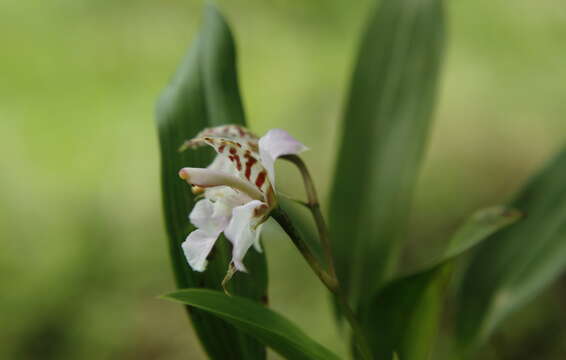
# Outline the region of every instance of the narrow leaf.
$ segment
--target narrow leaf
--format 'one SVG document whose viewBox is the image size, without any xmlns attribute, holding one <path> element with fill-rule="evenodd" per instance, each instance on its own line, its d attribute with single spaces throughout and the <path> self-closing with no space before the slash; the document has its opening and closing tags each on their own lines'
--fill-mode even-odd
<svg viewBox="0 0 566 360">
<path fill-rule="evenodd" d="M 525 188 L 517 195 L 511 205 L 526 214 L 525 220 L 520 223 L 494 235 L 492 239 L 480 247 L 465 275 L 459 297 L 458 337 L 463 348 L 472 348 L 486 340 L 500 322 L 513 312 L 533 298 L 565 270 L 566 262 L 566 148 L 529 182 Z"/>
<path fill-rule="evenodd" d="M 205 273 L 193 272 L 188 265 L 182 251 L 181 244 L 193 229 L 188 219 L 188 215 L 194 204 L 194 198 L 187 184 L 180 180 L 177 174 L 180 168 L 187 166 L 206 167 L 212 159 L 212 153 L 206 149 L 195 151 L 177 152 L 180 145 L 206 127 L 228 123 L 244 124 L 244 114 L 238 90 L 235 63 L 235 51 L 232 37 L 225 21 L 213 6 L 206 6 L 204 23 L 191 48 L 170 83 L 161 95 L 157 107 L 157 121 L 161 154 L 161 174 L 165 223 L 169 239 L 169 251 L 178 288 L 200 287 L 218 289 L 227 269 L 231 250 L 227 241 L 222 238 L 217 241 Z M 206 351 L 212 359 L 265 359 L 265 347 L 227 323 L 200 310 L 190 311 L 192 323 Z M 230 284 L 230 292 L 261 301 L 266 301 L 267 275 L 265 255 L 251 250 L 245 260 L 250 274 L 237 274 Z"/>
<path fill-rule="evenodd" d="M 373 297 L 371 302 L 360 308 L 360 317 L 364 328 L 369 337 L 376 360 L 391 360 L 392 354 L 397 353 L 400 358 L 408 360 L 423 360 L 430 359 L 436 338 L 445 296 L 445 290 L 450 279 L 455 263 L 459 257 L 498 230 L 511 224 L 519 218 L 519 212 L 500 207 L 494 207 L 477 213 L 455 233 L 444 256 L 434 265 L 412 275 L 403 277 L 388 284 Z"/>
<path fill-rule="evenodd" d="M 338 360 L 337 356 L 310 338 L 302 331 L 287 319 L 277 313 L 254 302 L 238 296 L 227 296 L 222 293 L 215 291 L 196 289 L 189 289 L 175 292 L 166 296 L 166 298 L 206 311 L 229 322 L 241 330 L 254 337 L 288 359 L 307 360 Z"/>
<path fill-rule="evenodd" d="M 499 230 L 504 228 L 514 223 L 521 218 L 523 214 L 516 209 L 503 206 L 495 206 L 477 212 L 471 216 L 466 223 L 459 228 L 450 241 L 441 261 L 446 261 L 463 253 Z"/>
<path fill-rule="evenodd" d="M 405 238 L 413 193 L 429 131 L 437 85 L 443 45 L 443 14 L 441 0 L 383 0 L 371 20 L 361 43 L 346 110 L 342 125 L 342 139 L 331 197 L 330 224 L 337 270 L 341 283 L 355 305 L 362 293 L 377 289 L 394 271 L 401 246 Z"/>
</svg>

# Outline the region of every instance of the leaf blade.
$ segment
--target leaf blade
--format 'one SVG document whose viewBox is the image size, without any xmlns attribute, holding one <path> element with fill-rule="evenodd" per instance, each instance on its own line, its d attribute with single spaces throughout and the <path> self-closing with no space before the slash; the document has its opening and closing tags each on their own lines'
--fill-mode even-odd
<svg viewBox="0 0 566 360">
<path fill-rule="evenodd" d="M 187 139 L 192 137 L 204 128 L 230 122 L 245 125 L 244 113 L 238 89 L 235 61 L 235 49 L 230 31 L 221 14 L 210 4 L 205 9 L 205 20 L 193 44 L 172 79 L 159 98 L 156 111 L 156 118 L 161 154 L 161 171 L 164 218 L 173 270 L 178 288 L 199 287 L 218 289 L 228 267 L 230 248 L 226 240 L 222 238 L 217 241 L 206 272 L 202 273 L 193 272 L 188 266 L 180 245 L 194 228 L 187 218 L 195 202 L 188 186 L 178 178 L 177 171 L 184 166 L 206 167 L 212 159 L 212 153 L 206 149 L 195 151 L 178 152 L 179 146 Z M 264 359 L 266 355 L 264 346 L 227 323 L 202 311 L 189 311 L 192 324 L 207 353 L 214 359 Z M 267 268 L 265 255 L 251 250 L 245 261 L 250 271 L 249 276 L 237 274 L 230 283 L 230 291 L 260 301 L 267 301 Z M 209 108 L 214 105 L 214 112 Z"/>
<path fill-rule="evenodd" d="M 311 339 L 297 327 L 282 316 L 245 298 L 234 296 L 227 296 L 219 292 L 200 289 L 188 289 L 165 295 L 166 298 L 205 310 L 222 318 L 251 335 L 256 337 L 282 355 L 290 359 L 307 360 L 338 360 L 337 356 Z"/>
<path fill-rule="evenodd" d="M 376 289 L 393 271 L 406 230 L 413 191 L 428 134 L 443 46 L 443 14 L 441 1 L 385 0 L 371 21 L 362 43 L 353 77 L 349 99 L 343 121 L 343 137 L 331 195 L 330 224 L 338 275 L 353 304 L 357 303 L 362 289 Z M 364 166 L 359 165 L 363 158 Z"/>
<path fill-rule="evenodd" d="M 501 322 L 510 314 L 535 296 L 561 273 L 566 265 L 566 191 L 563 185 L 566 181 L 566 149 L 563 149 L 556 157 L 531 179 L 512 201 L 513 206 L 527 214 L 524 221 L 496 235 L 478 250 L 465 274 L 458 299 L 459 309 L 467 309 L 458 313 L 458 339 L 465 352 L 471 350 L 483 343 Z"/>
<path fill-rule="evenodd" d="M 433 265 L 416 273 L 402 277 L 389 283 L 375 294 L 371 302 L 363 306 L 359 311 L 365 331 L 373 340 L 371 344 L 376 360 L 390 359 L 395 352 L 400 358 L 411 360 L 425 360 L 430 358 L 437 335 L 445 293 L 454 267 L 459 258 L 494 233 L 512 224 L 520 218 L 519 212 L 503 207 L 493 207 L 476 213 L 454 234 L 444 255 Z"/>
</svg>

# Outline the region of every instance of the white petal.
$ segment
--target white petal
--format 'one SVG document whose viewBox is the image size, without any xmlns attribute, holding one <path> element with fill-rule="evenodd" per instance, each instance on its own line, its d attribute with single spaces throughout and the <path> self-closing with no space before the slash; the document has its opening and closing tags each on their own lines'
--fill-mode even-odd
<svg viewBox="0 0 566 360">
<path fill-rule="evenodd" d="M 207 223 L 213 212 L 213 204 L 211 201 L 204 199 L 206 200 L 201 200 L 196 203 L 193 208 L 189 216 L 190 222 L 198 228 L 206 227 Z"/>
<path fill-rule="evenodd" d="M 261 161 L 268 172 L 269 179 L 273 185 L 275 184 L 274 165 L 276 159 L 281 156 L 284 155 L 298 154 L 308 149 L 307 147 L 295 139 L 287 132 L 281 129 L 272 129 L 259 139 L 259 149 Z"/>
<path fill-rule="evenodd" d="M 245 267 L 243 263 L 243 259 L 248 250 L 257 240 L 260 229 L 254 229 L 253 226 L 260 220 L 254 217 L 255 209 L 260 206 L 265 206 L 265 203 L 257 200 L 253 200 L 246 204 L 233 209 L 231 221 L 224 232 L 226 236 L 233 244 L 232 261 L 237 270 L 242 271 L 246 271 Z"/>
<path fill-rule="evenodd" d="M 203 199 L 196 203 L 189 216 L 191 223 L 200 229 L 210 234 L 215 234 L 217 235 L 225 229 L 230 219 L 231 213 L 231 209 L 226 206 L 221 202 L 213 203 L 207 199 Z"/>
<path fill-rule="evenodd" d="M 252 200 L 249 196 L 244 193 L 231 188 L 227 186 L 220 186 L 216 187 L 206 188 L 204 193 L 205 197 L 213 202 L 221 202 L 225 204 L 230 207 L 230 215 L 232 208 L 242 205 Z"/>
<path fill-rule="evenodd" d="M 182 244 L 184 254 L 189 264 L 193 270 L 201 272 L 205 270 L 207 263 L 206 259 L 212 249 L 219 234 L 211 234 L 201 229 L 197 229 L 189 234 L 185 241 Z"/>
<path fill-rule="evenodd" d="M 235 206 L 233 206 L 228 202 L 222 201 L 218 201 L 214 203 L 214 204 L 212 217 L 218 219 L 229 219 L 224 222 L 224 226 L 222 228 L 222 232 L 228 224 L 230 218 L 232 213 L 232 211 Z"/>
</svg>

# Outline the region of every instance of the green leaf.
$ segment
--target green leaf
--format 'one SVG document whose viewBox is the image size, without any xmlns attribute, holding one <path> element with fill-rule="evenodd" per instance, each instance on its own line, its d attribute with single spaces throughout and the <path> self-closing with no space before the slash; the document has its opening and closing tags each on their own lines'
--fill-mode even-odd
<svg viewBox="0 0 566 360">
<path fill-rule="evenodd" d="M 522 213 L 516 209 L 503 206 L 495 206 L 477 212 L 471 216 L 469 220 L 457 230 L 457 231 L 452 237 L 444 254 L 439 262 L 450 260 L 460 255 L 498 231 L 514 223 L 522 217 Z"/>
<path fill-rule="evenodd" d="M 220 284 L 227 270 L 231 251 L 230 244 L 223 238 L 219 239 L 210 257 L 207 270 L 202 273 L 194 272 L 189 268 L 180 245 L 193 228 L 188 219 L 188 215 L 195 202 L 188 185 L 178 178 L 177 172 L 184 166 L 205 167 L 211 162 L 213 153 L 208 149 L 178 153 L 179 146 L 186 140 L 194 136 L 205 127 L 231 123 L 244 125 L 244 113 L 238 90 L 235 61 L 235 50 L 233 40 L 226 22 L 214 7 L 209 5 L 206 9 L 204 23 L 192 46 L 170 83 L 161 95 L 157 107 L 157 121 L 161 154 L 161 171 L 164 215 L 169 241 L 169 251 L 178 288 L 198 287 L 220 289 Z M 212 359 L 265 359 L 265 346 L 241 332 L 228 323 L 199 310 L 193 310 L 190 314 L 193 325 L 206 351 Z M 259 301 L 267 302 L 267 268 L 265 255 L 252 250 L 245 259 L 250 274 L 238 273 L 229 284 L 230 292 Z"/>
<path fill-rule="evenodd" d="M 423 272 L 397 280 L 383 288 L 373 300 L 366 305 L 367 309 L 360 311 L 363 326 L 370 339 L 371 346 L 376 360 L 390 360 L 394 352 L 398 353 L 401 358 L 409 360 L 430 359 L 431 350 L 436 338 L 444 290 L 451 270 L 451 263 L 443 264 Z"/>
<path fill-rule="evenodd" d="M 222 293 L 215 291 L 196 289 L 181 290 L 165 296 L 165 297 L 211 313 L 223 319 L 267 345 L 286 358 L 300 360 L 335 360 L 339 359 L 336 355 L 310 338 L 295 325 L 279 314 L 245 298 L 234 296 L 227 296 Z"/>
<path fill-rule="evenodd" d="M 212 126 L 227 124 L 238 124 L 245 125 L 245 116 L 238 85 L 236 66 L 236 52 L 232 35 L 228 26 L 222 16 L 212 5 L 208 5 L 205 14 L 205 22 L 200 37 L 203 49 L 201 55 L 202 76 L 208 120 Z"/>
<path fill-rule="evenodd" d="M 475 255 L 464 277 L 459 295 L 458 338 L 462 347 L 469 350 L 485 341 L 503 319 L 533 298 L 558 276 L 563 272 L 566 265 L 566 148 L 551 162 L 531 180 L 512 202 L 512 206 L 526 213 L 525 220 L 493 236 L 491 240 L 480 247 Z"/>
<path fill-rule="evenodd" d="M 453 237 L 447 250 L 442 258 L 434 265 L 412 275 L 406 276 L 389 283 L 374 296 L 371 301 L 362 307 L 359 312 L 364 330 L 368 334 L 374 355 L 376 360 L 389 360 L 395 352 L 400 358 L 408 360 L 425 360 L 431 358 L 432 349 L 436 339 L 447 286 L 457 259 L 490 235 L 516 221 L 519 217 L 519 212 L 500 207 L 494 207 L 477 213 L 471 217 L 469 221 L 460 228 Z"/>
<path fill-rule="evenodd" d="M 342 127 L 342 138 L 331 198 L 330 225 L 338 276 L 352 303 L 356 304 L 362 293 L 377 289 L 394 271 L 401 247 L 406 235 L 412 198 L 429 131 L 443 49 L 444 20 L 441 0 L 383 0 L 370 22 L 361 44 Z"/>
</svg>

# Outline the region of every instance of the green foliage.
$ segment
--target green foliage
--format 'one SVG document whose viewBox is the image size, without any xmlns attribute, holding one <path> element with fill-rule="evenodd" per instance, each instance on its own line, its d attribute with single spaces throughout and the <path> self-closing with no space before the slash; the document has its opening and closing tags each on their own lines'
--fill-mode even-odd
<svg viewBox="0 0 566 360">
<path fill-rule="evenodd" d="M 561 185 L 565 182 L 566 152 L 530 183 L 511 205 L 528 214 L 527 221 L 501 232 L 497 231 L 517 220 L 518 212 L 497 206 L 476 214 L 456 232 L 442 257 L 420 272 L 391 281 L 407 231 L 412 198 L 428 136 L 443 50 L 444 30 L 442 0 L 384 0 L 372 18 L 361 43 L 342 127 L 342 140 L 331 197 L 330 224 L 338 277 L 351 303 L 355 305 L 376 360 L 398 357 L 409 360 L 424 360 L 430 358 L 436 338 L 448 284 L 457 260 L 484 239 L 489 239 L 477 252 L 465 276 L 459 300 L 458 339 L 463 349 L 470 349 L 486 338 L 506 315 L 529 300 L 560 273 L 566 262 L 566 248 L 561 236 L 566 227 L 566 193 Z M 182 141 L 193 136 L 204 127 L 230 123 L 245 124 L 245 117 L 238 90 L 233 39 L 225 22 L 213 7 L 208 6 L 204 26 L 170 86 L 164 92 L 157 108 L 162 152 L 164 204 L 172 258 L 178 285 L 183 288 L 203 287 L 217 290 L 228 264 L 230 246 L 221 238 L 205 274 L 193 273 L 186 264 L 179 245 L 192 229 L 186 217 L 194 202 L 186 185 L 175 176 L 181 166 L 206 166 L 212 157 L 205 150 L 180 154 L 176 151 Z M 186 289 L 168 296 L 189 306 L 192 321 L 207 351 L 212 358 L 259 359 L 265 358 L 265 349 L 249 335 L 289 358 L 319 359 L 336 357 L 279 315 L 258 304 L 266 295 L 267 282 L 265 256 L 251 251 L 246 260 L 252 272 L 250 276 L 238 274 L 229 286 L 232 293 L 251 298 L 231 297 L 208 290 Z M 317 259 L 321 262 L 320 247 L 303 213 L 291 202 L 282 199 L 281 206 L 287 209 Z"/>
<path fill-rule="evenodd" d="M 492 234 L 516 221 L 519 217 L 519 212 L 500 207 L 494 207 L 477 213 L 465 224 L 454 235 L 444 256 L 434 265 L 414 274 L 392 281 L 370 298 L 371 300 L 360 309 L 359 314 L 362 324 L 371 342 L 373 352 L 376 360 L 389 360 L 395 351 L 402 359 L 413 360 L 431 359 L 432 349 L 436 339 L 447 288 L 455 263 L 462 255 Z"/>
<path fill-rule="evenodd" d="M 443 51 L 444 31 L 442 0 L 383 0 L 371 20 L 361 43 L 342 126 L 342 139 L 331 196 L 330 225 L 335 261 L 341 288 L 358 311 L 357 315 L 376 359 L 426 360 L 430 358 L 437 336 L 448 285 L 457 261 L 472 248 L 483 241 L 466 274 L 459 299 L 458 338 L 463 348 L 470 349 L 486 337 L 505 316 L 531 298 L 560 273 L 566 262 L 566 246 L 559 240 L 566 227 L 566 193 L 561 186 L 565 182 L 566 152 L 530 183 L 510 206 L 528 214 L 527 221 L 503 231 L 498 231 L 517 220 L 520 212 L 501 207 L 494 207 L 476 214 L 456 232 L 442 256 L 420 272 L 392 280 L 408 228 L 413 193 L 428 138 Z M 233 40 L 225 22 L 213 7 L 208 6 L 205 23 L 195 43 L 171 84 L 165 91 L 158 106 L 158 120 L 162 150 L 164 203 L 170 240 L 170 249 L 179 288 L 218 288 L 228 264 L 230 246 L 222 238 L 205 274 L 197 274 L 188 269 L 179 245 L 192 229 L 186 217 L 194 202 L 186 185 L 175 176 L 181 166 L 207 166 L 211 154 L 204 151 L 179 154 L 176 150 L 179 145 L 205 127 L 229 123 L 244 124 L 245 118 L 237 83 Z M 228 297 L 216 290 L 184 289 L 167 296 L 188 306 L 195 328 L 210 356 L 219 359 L 261 359 L 265 357 L 264 344 L 291 359 L 329 359 L 337 357 L 310 338 L 289 321 L 258 303 L 265 297 L 267 283 L 265 257 L 252 251 L 246 258 L 252 275 L 237 274 L 229 290 L 240 296 Z M 287 209 L 306 242 L 315 259 L 322 263 L 320 246 L 304 213 L 290 202 L 282 199 L 280 206 Z"/>
<path fill-rule="evenodd" d="M 0 140 L 0 185 L 0 269 L 2 321 L 0 359 L 169 359 L 205 359 L 203 353 L 179 306 L 161 303 L 152 296 L 172 289 L 159 197 L 158 148 L 151 107 L 201 18 L 202 0 L 144 1 L 30 1 L 0 0 L 0 30 L 6 35 L 0 63 L 2 70 Z M 449 2 L 450 48 L 434 144 L 427 156 L 426 171 L 421 175 L 418 204 L 414 214 L 412 247 L 404 260 L 412 267 L 438 248 L 446 231 L 474 208 L 504 201 L 528 172 L 563 141 L 566 133 L 566 74 L 564 70 L 566 25 L 557 0 L 542 3 L 480 0 Z M 312 150 L 305 155 L 326 206 L 324 192 L 331 177 L 335 139 L 341 135 L 333 127 L 354 41 L 373 1 L 240 1 L 216 0 L 237 27 L 245 53 L 240 66 L 246 111 L 255 131 L 282 126 L 305 141 Z M 313 277 L 281 235 L 264 242 L 276 282 L 270 281 L 271 302 L 287 316 L 298 321 L 307 334 L 333 349 L 344 352 L 344 335 L 329 328 L 322 287 L 313 285 Z M 499 359 L 563 359 L 565 331 L 563 316 L 564 293 L 562 279 L 499 325 L 496 345 Z M 293 171 L 278 172 L 278 184 L 292 193 L 297 182 Z M 454 359 L 437 353 L 435 359 Z M 296 219 L 310 220 L 308 212 Z M 475 358 L 491 358 L 481 353 Z"/>
<path fill-rule="evenodd" d="M 236 296 L 227 296 L 221 292 L 197 289 L 175 291 L 165 297 L 208 312 L 228 321 L 239 329 L 253 336 L 279 353 L 289 359 L 304 360 L 339 360 L 337 356 L 313 340 L 288 320 L 277 313 L 247 299 Z"/>
<path fill-rule="evenodd" d="M 360 317 L 366 333 L 369 337 L 375 359 L 382 360 L 391 359 L 392 353 L 397 352 L 401 358 L 411 360 L 423 360 L 430 359 L 433 345 L 436 339 L 447 280 L 452 268 L 452 263 L 448 262 L 410 276 L 399 279 L 387 285 L 376 294 L 360 312 Z"/>
<path fill-rule="evenodd" d="M 244 114 L 238 89 L 235 62 L 235 50 L 232 37 L 225 21 L 213 6 L 209 5 L 205 11 L 205 21 L 192 47 L 170 83 L 161 96 L 157 108 L 157 121 L 161 149 L 163 205 L 166 225 L 169 237 L 169 248 L 178 288 L 207 288 L 218 289 L 228 268 L 230 249 L 228 242 L 222 238 L 216 244 L 206 272 L 198 273 L 191 270 L 187 264 L 180 245 L 193 229 L 187 217 L 195 202 L 188 185 L 178 178 L 177 173 L 183 166 L 206 167 L 211 160 L 211 153 L 205 149 L 180 153 L 178 150 L 183 141 L 194 136 L 205 127 L 229 123 L 244 124 Z M 194 327 L 208 354 L 214 359 L 265 359 L 265 348 L 227 323 L 199 310 L 189 311 Z M 245 259 L 251 274 L 238 274 L 229 284 L 230 291 L 257 301 L 267 301 L 267 271 L 265 255 L 252 251 Z"/>
<path fill-rule="evenodd" d="M 329 221 L 338 275 L 342 285 L 354 304 L 361 300 L 362 295 L 379 287 L 393 273 L 406 234 L 413 192 L 428 135 L 443 47 L 443 14 L 441 0 L 386 0 L 381 2 L 362 40 L 353 77 L 345 115 L 342 122 L 341 144 L 333 186 Z"/>
<path fill-rule="evenodd" d="M 465 275 L 459 297 L 458 330 L 458 338 L 462 346 L 467 349 L 482 344 L 504 318 L 537 295 L 541 290 L 563 272 L 566 262 L 566 150 L 564 150 L 531 180 L 512 202 L 512 206 L 526 213 L 525 220 L 495 235 L 481 247 L 474 257 Z"/>
</svg>

